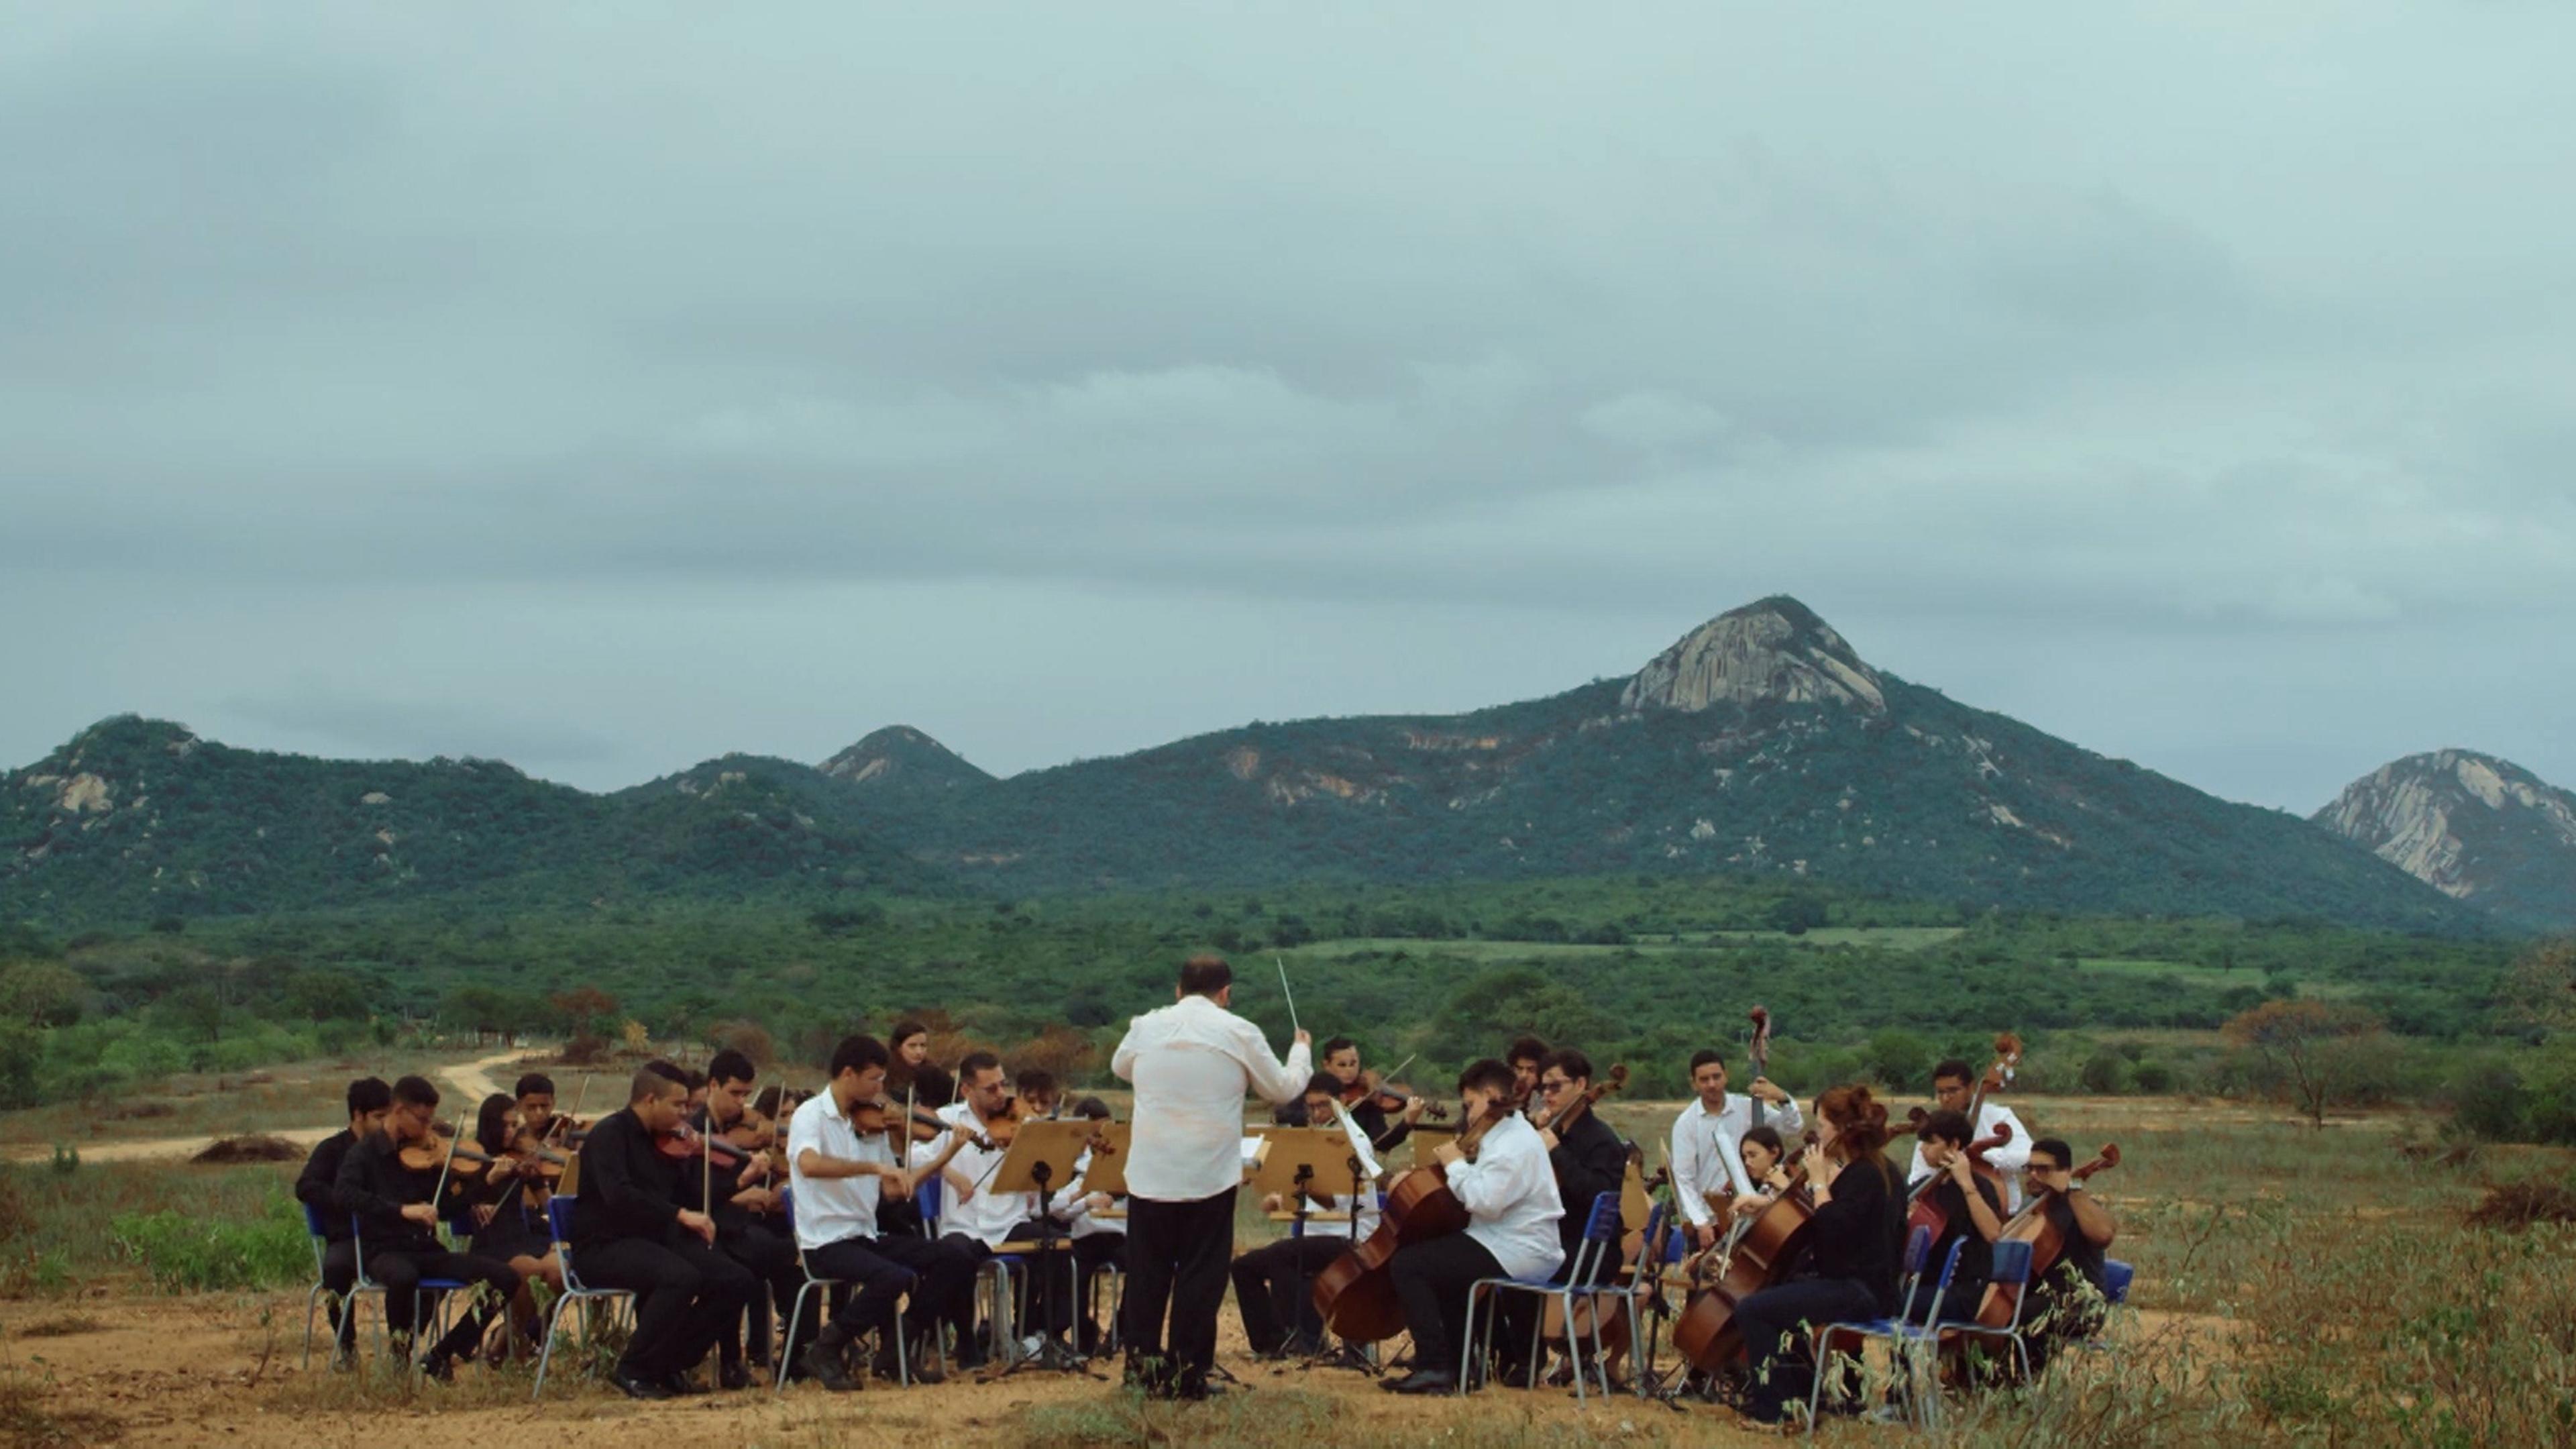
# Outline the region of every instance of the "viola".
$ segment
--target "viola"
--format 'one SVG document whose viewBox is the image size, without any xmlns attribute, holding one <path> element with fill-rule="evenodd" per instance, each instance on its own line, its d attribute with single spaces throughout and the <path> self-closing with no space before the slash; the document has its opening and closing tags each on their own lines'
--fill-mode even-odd
<svg viewBox="0 0 2576 1449">
<path fill-rule="evenodd" d="M 735 1163 L 746 1162 L 753 1154 L 734 1144 L 721 1135 L 711 1137 L 684 1123 L 654 1136 L 655 1147 L 664 1157 L 679 1161 L 696 1161 L 703 1157 Z"/>
</svg>

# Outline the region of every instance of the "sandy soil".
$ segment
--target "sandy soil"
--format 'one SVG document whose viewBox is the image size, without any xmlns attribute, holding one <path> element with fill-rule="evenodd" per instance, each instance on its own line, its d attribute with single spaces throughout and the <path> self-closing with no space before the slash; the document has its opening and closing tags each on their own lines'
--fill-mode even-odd
<svg viewBox="0 0 2576 1449">
<path fill-rule="evenodd" d="M 205 1134 L 180 1136 L 81 1144 L 79 1149 L 83 1162 L 124 1162 L 191 1157 L 215 1139 Z M 514 1050 L 436 1069 L 439 1079 L 455 1089 L 469 1106 L 499 1089 L 489 1074 L 490 1068 L 519 1061 L 528 1052 Z M 302 1146 L 310 1146 L 344 1127 L 344 1121 L 271 1130 L 267 1132 Z M 33 1162 L 49 1160 L 52 1150 L 48 1147 L 20 1148 L 8 1155 L 8 1162 Z"/>
</svg>

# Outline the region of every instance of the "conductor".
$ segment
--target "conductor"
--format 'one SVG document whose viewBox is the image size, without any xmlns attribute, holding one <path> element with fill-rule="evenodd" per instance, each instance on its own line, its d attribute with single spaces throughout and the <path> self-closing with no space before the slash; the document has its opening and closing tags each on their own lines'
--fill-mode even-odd
<svg viewBox="0 0 2576 1449">
<path fill-rule="evenodd" d="M 1201 954 L 1183 963 L 1173 1005 L 1135 1017 L 1113 1057 L 1113 1072 L 1134 1085 L 1133 1127 L 1126 1173 L 1130 1199 L 1122 1337 L 1127 1349 L 1126 1379 L 1154 1397 L 1206 1399 L 1232 1250 L 1236 1196 L 1244 1174 L 1241 1152 L 1243 1098 L 1252 1090 L 1274 1105 L 1296 1099 L 1312 1075 L 1311 1037 L 1300 1029 L 1284 1064 L 1274 1059 L 1258 1027 L 1230 1012 L 1231 970 L 1221 957 Z M 1165 1348 L 1164 1318 L 1169 1305 L 1169 1352 Z"/>
</svg>

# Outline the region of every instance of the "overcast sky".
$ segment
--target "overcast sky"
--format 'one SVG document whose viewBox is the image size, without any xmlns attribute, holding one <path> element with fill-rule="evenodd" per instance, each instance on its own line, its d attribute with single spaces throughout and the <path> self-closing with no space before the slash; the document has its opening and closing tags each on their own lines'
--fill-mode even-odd
<svg viewBox="0 0 2576 1449">
<path fill-rule="evenodd" d="M 586 788 L 624 786 L 733 748 L 816 760 L 880 724 L 910 722 L 1003 774 L 1262 718 L 1474 707 L 1629 672 L 1701 619 L 1772 591 L 1799 595 L 1879 666 L 2227 796 L 2306 811 L 2388 757 L 2452 744 L 2494 751 L 2576 787 L 2576 7 L 2560 3 L 1387 5 L 1191 6 L 114 5 L 11 6 L 0 87 L 0 765 L 26 764 L 101 715 L 141 710 L 236 744 L 361 756 L 496 755 Z"/>
</svg>

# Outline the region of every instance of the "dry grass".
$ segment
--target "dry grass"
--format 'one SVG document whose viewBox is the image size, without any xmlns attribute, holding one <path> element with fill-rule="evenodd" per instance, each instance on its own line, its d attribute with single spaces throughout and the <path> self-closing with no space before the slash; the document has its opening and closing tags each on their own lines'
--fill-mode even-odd
<svg viewBox="0 0 2576 1449">
<path fill-rule="evenodd" d="M 66 1337 L 103 1331 L 107 1325 L 97 1318 L 80 1314 L 64 1314 L 33 1321 L 23 1326 L 8 1330 L 11 1336 L 23 1339 L 42 1339 Z"/>
<path fill-rule="evenodd" d="M 2576 1224 L 2576 1190 L 2565 1184 L 2541 1179 L 2533 1179 L 2488 1187 L 2485 1198 L 2469 1213 L 2467 1221 L 2481 1227 L 2517 1230 L 2539 1223 Z"/>
<path fill-rule="evenodd" d="M 16 1372 L 0 1373 L 0 1445 L 8 1449 L 78 1449 L 115 1442 L 123 1435 L 123 1425 L 113 1416 L 61 1402 L 49 1387 Z"/>
</svg>

